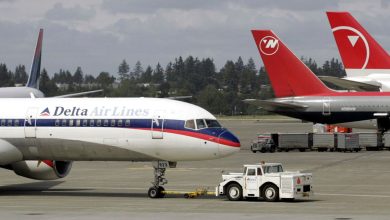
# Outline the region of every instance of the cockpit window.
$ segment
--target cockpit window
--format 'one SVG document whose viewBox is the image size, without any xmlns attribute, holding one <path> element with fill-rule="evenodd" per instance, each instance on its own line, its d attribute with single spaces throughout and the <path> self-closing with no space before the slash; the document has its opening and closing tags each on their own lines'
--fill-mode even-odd
<svg viewBox="0 0 390 220">
<path fill-rule="evenodd" d="M 196 119 L 197 129 L 202 129 L 207 127 L 204 120 L 202 119 Z"/>
<path fill-rule="evenodd" d="M 217 120 L 205 119 L 206 123 L 208 128 L 220 128 L 221 126 Z"/>
<path fill-rule="evenodd" d="M 187 120 L 185 123 L 185 127 L 191 129 L 196 129 L 195 125 L 195 121 L 193 120 Z"/>
</svg>

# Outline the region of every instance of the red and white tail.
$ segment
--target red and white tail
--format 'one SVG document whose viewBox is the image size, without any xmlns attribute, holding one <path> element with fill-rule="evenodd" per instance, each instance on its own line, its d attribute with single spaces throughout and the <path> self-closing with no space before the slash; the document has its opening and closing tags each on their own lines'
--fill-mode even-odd
<svg viewBox="0 0 390 220">
<path fill-rule="evenodd" d="M 252 30 L 252 33 L 270 80 L 276 97 L 280 97 L 303 96 L 328 93 L 333 93 L 333 91 L 326 87 L 304 63 L 290 51 L 272 31 L 268 30 Z"/>
<path fill-rule="evenodd" d="M 348 76 L 365 76 L 371 73 L 390 73 L 390 58 L 388 54 L 375 40 L 357 21 L 349 12 L 327 12 L 328 19 L 344 65 Z"/>
</svg>

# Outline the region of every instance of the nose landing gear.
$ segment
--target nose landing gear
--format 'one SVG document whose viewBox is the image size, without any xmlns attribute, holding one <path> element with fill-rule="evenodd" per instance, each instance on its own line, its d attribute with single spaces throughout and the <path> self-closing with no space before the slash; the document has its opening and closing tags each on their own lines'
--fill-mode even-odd
<svg viewBox="0 0 390 220">
<path fill-rule="evenodd" d="M 154 181 L 152 182 L 153 186 L 149 188 L 148 192 L 148 196 L 151 198 L 161 198 L 165 197 L 165 192 L 164 194 L 165 189 L 161 186 L 168 183 L 167 179 L 163 176 L 165 176 L 166 167 L 167 169 L 170 165 L 171 164 L 167 161 L 158 161 L 153 163 L 154 173 Z M 174 166 L 176 165 L 175 163 Z"/>
</svg>

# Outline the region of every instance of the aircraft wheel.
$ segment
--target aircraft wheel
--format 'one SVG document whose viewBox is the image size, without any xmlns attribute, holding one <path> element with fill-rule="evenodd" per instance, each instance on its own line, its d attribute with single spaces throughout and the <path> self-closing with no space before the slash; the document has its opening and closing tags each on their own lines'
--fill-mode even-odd
<svg viewBox="0 0 390 220">
<path fill-rule="evenodd" d="M 160 187 L 153 187 L 149 188 L 148 192 L 148 196 L 151 198 L 162 198 L 166 195 L 162 192 L 165 191 L 163 187 L 159 186 Z"/>
</svg>

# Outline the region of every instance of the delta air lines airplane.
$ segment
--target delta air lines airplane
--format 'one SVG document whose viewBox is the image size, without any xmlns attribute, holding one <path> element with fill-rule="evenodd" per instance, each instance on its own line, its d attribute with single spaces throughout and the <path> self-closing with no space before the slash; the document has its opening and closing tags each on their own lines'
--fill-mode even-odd
<svg viewBox="0 0 390 220">
<path fill-rule="evenodd" d="M 164 197 L 162 184 L 168 183 L 164 177 L 165 167 L 175 167 L 177 161 L 186 161 L 216 159 L 230 155 L 240 150 L 240 142 L 230 131 L 220 125 L 214 116 L 202 108 L 191 104 L 175 100 L 154 98 L 70 98 L 66 99 L 58 98 L 32 98 L 28 99 L 20 98 L 0 99 L 1 110 L 0 114 L 0 165 L 4 168 L 11 169 L 17 174 L 30 178 L 44 180 L 61 178 L 66 176 L 71 168 L 72 161 L 154 161 L 154 182 L 148 193 L 151 198 Z"/>
</svg>

